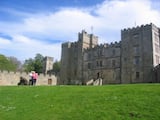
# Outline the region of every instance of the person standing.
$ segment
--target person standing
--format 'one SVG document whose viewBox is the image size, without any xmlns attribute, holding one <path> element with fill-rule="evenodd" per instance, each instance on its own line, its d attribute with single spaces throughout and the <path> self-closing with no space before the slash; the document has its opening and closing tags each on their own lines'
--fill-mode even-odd
<svg viewBox="0 0 160 120">
<path fill-rule="evenodd" d="M 38 74 L 35 72 L 34 71 L 32 75 L 33 79 L 33 85 L 36 85 L 37 77 L 38 79 Z"/>
<path fill-rule="evenodd" d="M 33 85 L 33 72 L 32 70 L 29 74 L 30 79 L 29 80 L 29 85 Z"/>
</svg>

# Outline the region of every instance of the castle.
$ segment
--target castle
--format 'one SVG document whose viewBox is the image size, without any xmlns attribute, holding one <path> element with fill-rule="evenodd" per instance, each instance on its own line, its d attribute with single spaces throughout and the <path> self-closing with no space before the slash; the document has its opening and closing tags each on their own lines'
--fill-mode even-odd
<svg viewBox="0 0 160 120">
<path fill-rule="evenodd" d="M 91 80 L 96 80 L 100 78 L 102 79 L 102 84 L 106 84 L 137 83 L 141 83 L 160 82 L 155 79 L 155 74 L 153 69 L 160 64 L 160 28 L 156 27 L 152 22 L 151 24 L 143 25 L 131 28 L 121 30 L 121 41 L 109 44 L 104 44 L 98 45 L 98 37 L 92 34 L 88 34 L 86 31 L 82 30 L 82 32 L 78 34 L 78 41 L 74 42 L 68 42 L 62 44 L 61 65 L 60 80 L 60 84 L 85 84 Z"/>
</svg>

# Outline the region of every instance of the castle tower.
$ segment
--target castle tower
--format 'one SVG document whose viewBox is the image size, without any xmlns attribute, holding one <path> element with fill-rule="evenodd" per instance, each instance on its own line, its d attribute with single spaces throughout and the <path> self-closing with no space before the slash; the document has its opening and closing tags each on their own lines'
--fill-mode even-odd
<svg viewBox="0 0 160 120">
<path fill-rule="evenodd" d="M 70 61 L 71 57 L 71 51 L 70 53 L 71 49 L 70 51 L 71 47 L 71 43 L 69 42 L 65 43 L 63 43 L 62 46 L 61 58 L 61 62 L 60 77 L 60 83 L 58 84 L 68 84 L 70 79 L 70 69 L 71 59 Z"/>
<path fill-rule="evenodd" d="M 44 64 L 43 69 L 43 73 L 47 74 L 49 71 L 53 69 L 53 57 L 48 57 L 47 55 L 44 59 L 44 63 L 43 66 Z"/>
<path fill-rule="evenodd" d="M 79 73 L 77 77 L 77 79 L 81 80 L 83 85 L 84 80 L 83 75 L 84 77 L 83 72 L 83 65 L 84 67 L 83 63 L 84 63 L 83 61 L 84 49 L 89 49 L 94 48 L 97 44 L 98 46 L 98 37 L 93 35 L 94 34 L 89 34 L 84 30 L 83 29 L 81 33 L 79 33 L 78 40 L 78 45 L 79 51 L 78 49 L 78 54 L 77 65 L 78 63 L 77 72 Z"/>
<path fill-rule="evenodd" d="M 121 46 L 121 77 L 122 83 L 136 83 L 149 82 L 153 82 L 153 76 L 152 78 L 153 72 L 152 74 L 153 67 L 160 63 L 160 37 L 159 28 L 152 24 L 147 25 L 129 29 L 125 29 L 121 31 L 121 41 L 122 39 Z"/>
<path fill-rule="evenodd" d="M 81 34 L 80 32 L 78 35 L 78 40 L 77 42 L 69 43 L 63 43 L 62 46 L 61 63 L 61 68 L 60 77 L 62 84 L 81 84 L 83 77 L 82 79 L 83 61 L 83 53 L 84 49 L 93 47 L 97 45 L 98 43 L 98 37 L 97 37 L 92 34 L 87 34 L 83 29 Z"/>
<path fill-rule="evenodd" d="M 98 37 L 93 35 L 94 34 L 89 34 L 84 30 L 82 30 L 82 32 L 78 34 L 78 37 L 79 47 L 83 50 L 87 48 L 92 48 L 96 46 L 97 44 L 98 46 Z"/>
</svg>

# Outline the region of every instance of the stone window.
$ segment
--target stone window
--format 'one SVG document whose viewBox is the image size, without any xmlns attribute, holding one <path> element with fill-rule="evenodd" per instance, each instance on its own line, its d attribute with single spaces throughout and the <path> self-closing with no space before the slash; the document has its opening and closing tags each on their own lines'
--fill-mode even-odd
<svg viewBox="0 0 160 120">
<path fill-rule="evenodd" d="M 104 66 L 103 65 L 103 61 L 100 61 L 100 67 Z"/>
<path fill-rule="evenodd" d="M 127 62 L 127 58 L 125 56 L 124 61 L 125 62 Z"/>
<path fill-rule="evenodd" d="M 133 50 L 134 48 L 134 54 L 138 54 L 139 52 L 139 46 L 134 46 Z"/>
<path fill-rule="evenodd" d="M 98 55 L 97 52 L 98 51 L 94 51 L 93 55 L 94 53 L 94 57 L 96 57 Z"/>
<path fill-rule="evenodd" d="M 140 57 L 139 56 L 135 56 L 137 57 L 134 57 L 134 61 L 133 61 L 135 65 L 139 65 L 140 61 Z"/>
<path fill-rule="evenodd" d="M 99 55 L 102 56 L 103 54 L 103 50 L 101 48 L 99 51 Z"/>
<path fill-rule="evenodd" d="M 100 78 L 100 73 L 98 71 L 97 75 L 97 79 Z"/>
<path fill-rule="evenodd" d="M 99 66 L 99 61 L 96 61 L 96 64 L 98 68 Z"/>
<path fill-rule="evenodd" d="M 88 63 L 88 69 L 91 69 L 91 63 Z"/>
<path fill-rule="evenodd" d="M 137 33 L 133 34 L 133 39 L 138 39 L 139 35 L 140 34 Z"/>
<path fill-rule="evenodd" d="M 97 56 L 99 56 L 99 51 L 97 51 Z"/>
<path fill-rule="evenodd" d="M 114 60 L 112 60 L 112 67 L 115 67 L 116 63 L 116 61 Z"/>
<path fill-rule="evenodd" d="M 77 71 L 75 69 L 74 71 L 74 75 L 76 76 L 77 75 Z"/>
<path fill-rule="evenodd" d="M 88 56 L 88 60 L 92 59 L 91 58 L 91 54 L 89 52 Z"/>
<path fill-rule="evenodd" d="M 103 65 L 103 61 L 102 60 L 100 61 L 96 61 L 96 66 L 98 67 L 102 67 Z"/>
<path fill-rule="evenodd" d="M 98 49 L 97 54 L 98 56 L 102 56 L 103 54 L 103 50 L 102 49 Z"/>
<path fill-rule="evenodd" d="M 132 41 L 134 45 L 135 43 L 135 45 L 139 44 L 139 33 L 136 33 L 132 35 L 132 40 L 134 41 Z"/>
<path fill-rule="evenodd" d="M 136 72 L 136 79 L 139 79 L 140 77 L 140 73 L 138 72 Z"/>
<path fill-rule="evenodd" d="M 114 57 L 115 53 L 115 49 L 112 50 L 112 54 Z"/>
</svg>

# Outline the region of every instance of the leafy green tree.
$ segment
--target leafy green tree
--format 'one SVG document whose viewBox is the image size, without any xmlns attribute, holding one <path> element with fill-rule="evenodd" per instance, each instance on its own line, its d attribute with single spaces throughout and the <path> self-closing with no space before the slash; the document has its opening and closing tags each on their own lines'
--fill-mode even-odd
<svg viewBox="0 0 160 120">
<path fill-rule="evenodd" d="M 44 57 L 40 54 L 36 54 L 36 56 L 34 60 L 34 70 L 38 73 L 42 73 L 43 69 L 43 63 Z"/>
<path fill-rule="evenodd" d="M 16 65 L 9 59 L 3 55 L 0 54 L 0 70 L 5 70 L 12 71 L 16 71 Z"/>
<path fill-rule="evenodd" d="M 58 74 L 60 71 L 61 62 L 59 61 L 55 61 L 55 63 L 53 65 L 53 70 L 52 71 L 56 74 Z"/>
<path fill-rule="evenodd" d="M 24 69 L 26 72 L 35 71 L 38 73 L 42 73 L 43 67 L 43 61 L 44 57 L 40 54 L 39 53 L 37 54 L 36 55 L 34 59 L 31 58 L 27 60 L 25 60 L 24 67 Z"/>
<path fill-rule="evenodd" d="M 24 67 L 25 72 L 29 72 L 34 70 L 34 60 L 31 58 L 27 59 L 29 60 L 25 60 L 23 67 Z"/>
</svg>

